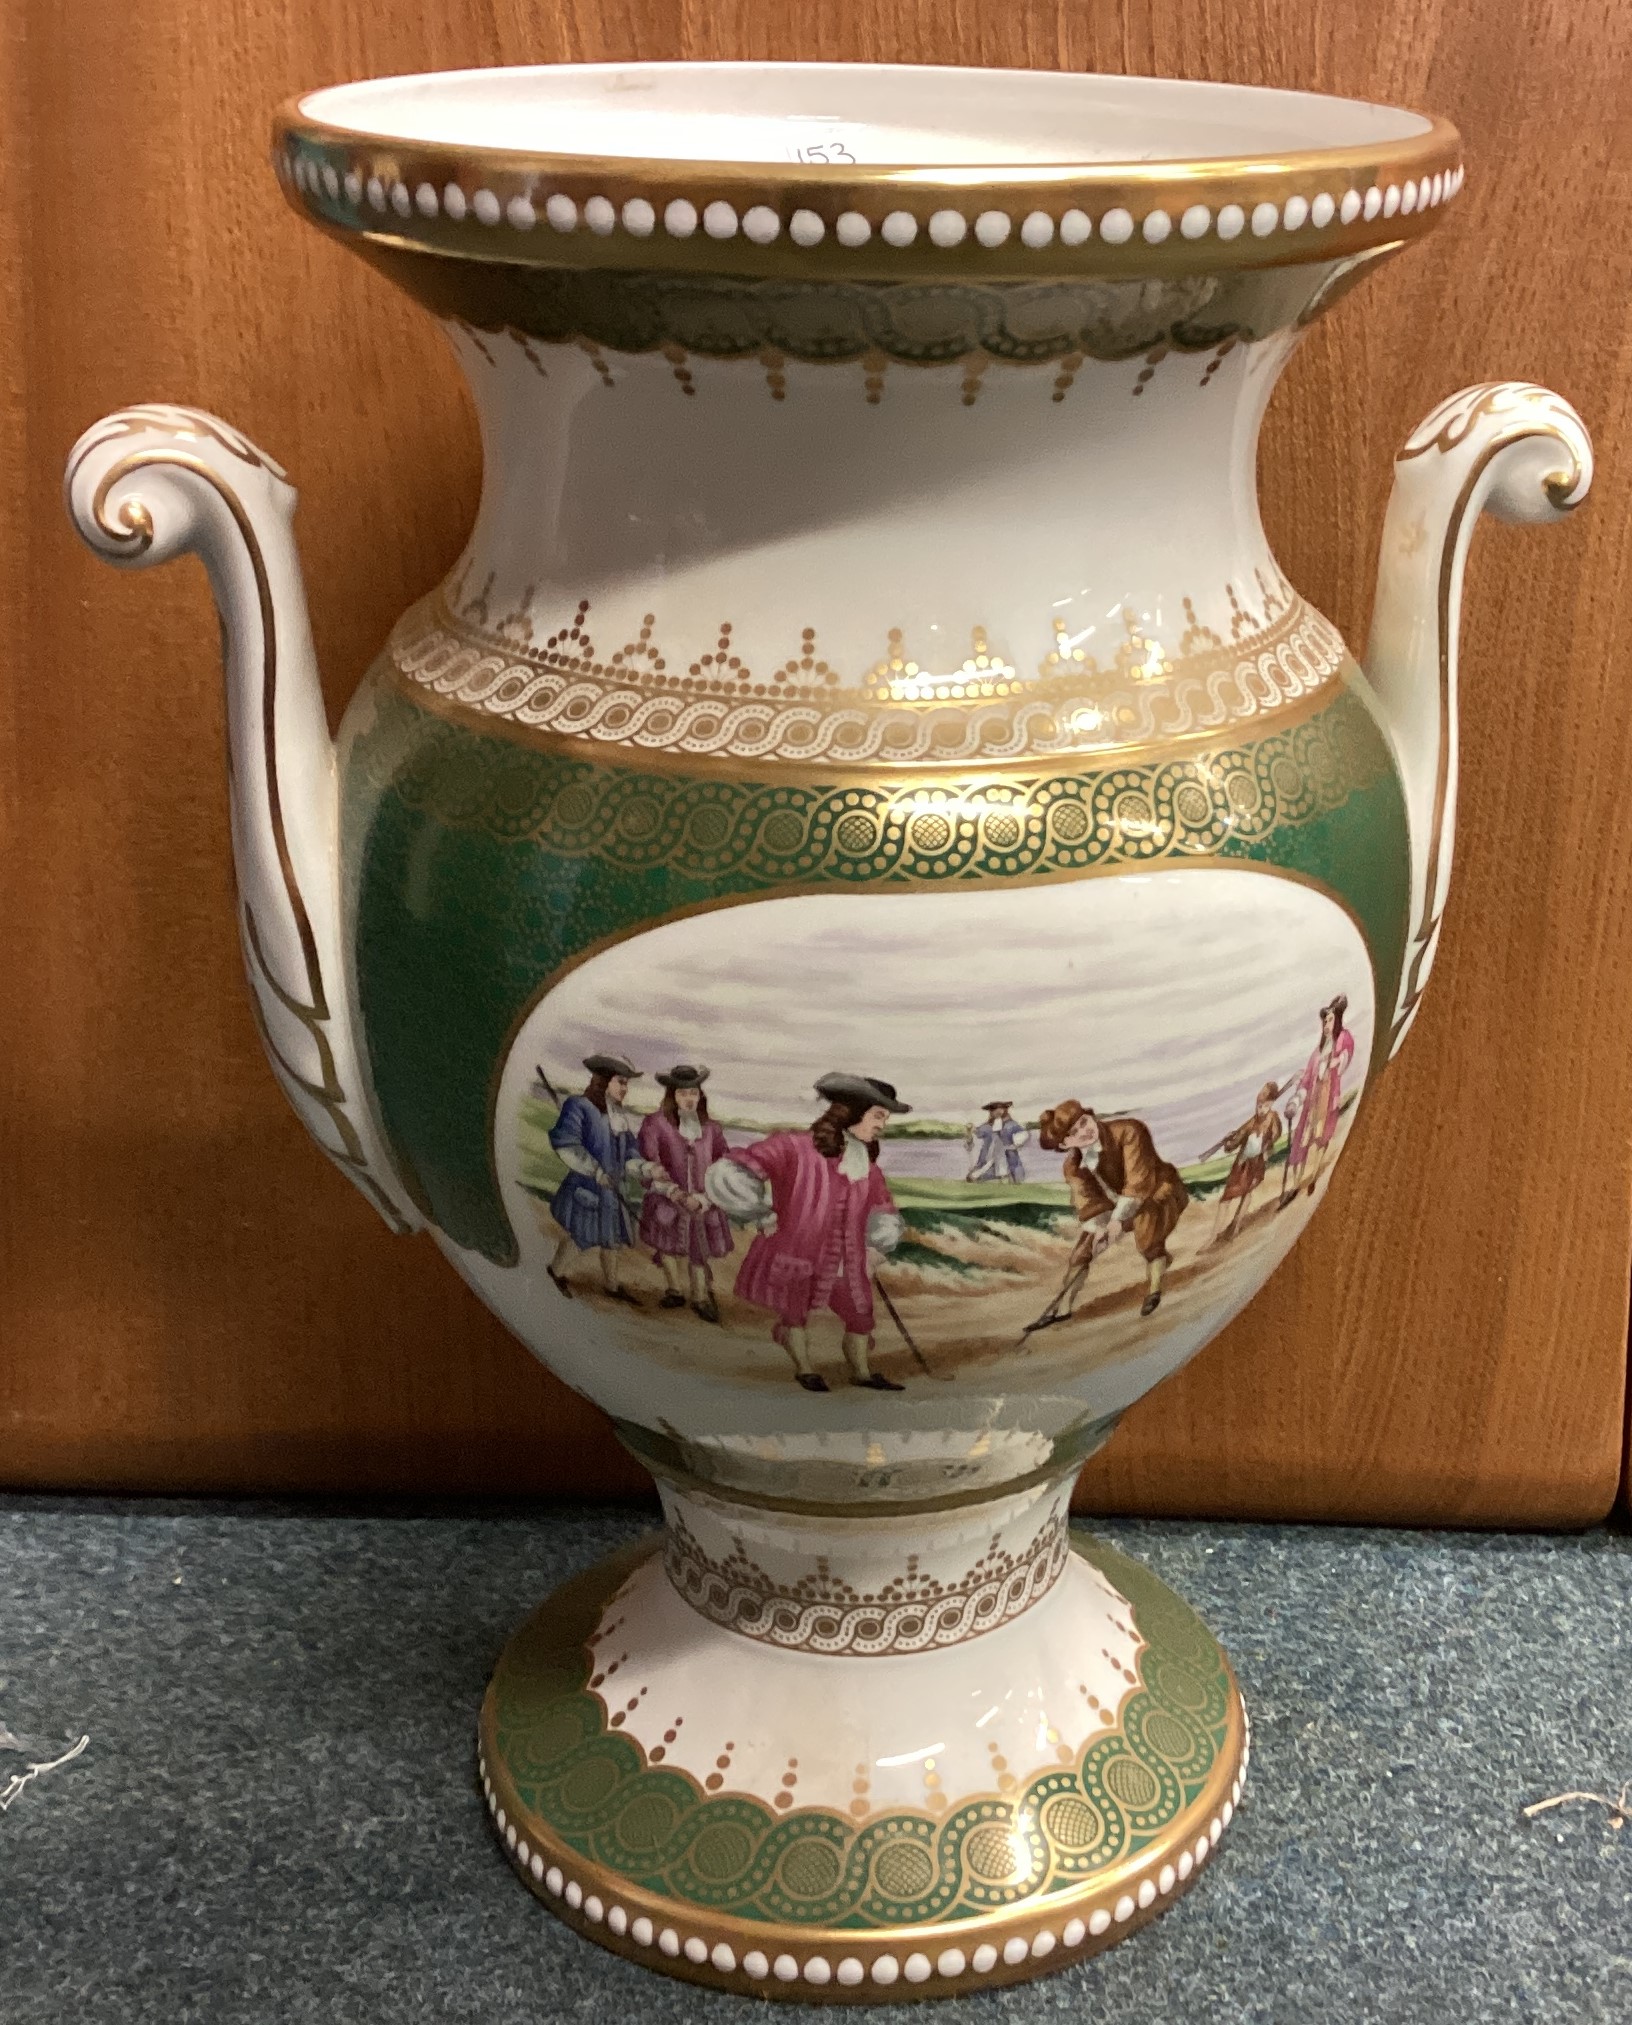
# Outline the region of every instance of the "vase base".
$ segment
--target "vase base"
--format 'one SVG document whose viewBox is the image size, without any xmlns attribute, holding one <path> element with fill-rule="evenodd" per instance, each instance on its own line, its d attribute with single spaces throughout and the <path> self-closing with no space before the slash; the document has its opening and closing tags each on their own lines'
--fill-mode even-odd
<svg viewBox="0 0 1632 2025">
<path fill-rule="evenodd" d="M 708 1622 L 673 1592 L 656 1539 L 619 1552 L 556 1591 L 508 1644 L 489 1689 L 480 1721 L 480 1774 L 490 1813 L 512 1863 L 537 1896 L 586 1938 L 664 1973 L 740 1993 L 818 2002 L 873 2002 L 958 1994 L 1036 1976 L 1114 1944 L 1173 1904 L 1205 1866 L 1239 1801 L 1248 1748 L 1246 1713 L 1224 1654 L 1189 1607 L 1141 1566 L 1100 1543 L 1079 1538 L 1048 1598 L 1008 1626 L 940 1652 L 844 1660 L 775 1650 Z M 766 1798 L 765 1762 L 790 1767 Z M 1046 1713 L 1076 1708 L 1080 1737 Z M 882 1748 L 934 1731 L 928 1750 Z M 856 1773 L 836 1795 L 831 1765 Z"/>
</svg>

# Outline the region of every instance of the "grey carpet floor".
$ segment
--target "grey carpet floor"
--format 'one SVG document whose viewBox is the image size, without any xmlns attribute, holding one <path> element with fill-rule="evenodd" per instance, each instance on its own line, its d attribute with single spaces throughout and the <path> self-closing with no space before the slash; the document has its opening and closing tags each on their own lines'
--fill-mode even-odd
<svg viewBox="0 0 1632 2025">
<path fill-rule="evenodd" d="M 593 1948 L 551 1920 L 500 1860 L 473 1779 L 473 1730 L 485 1678 L 505 1637 L 551 1585 L 650 1524 L 647 1514 L 612 1510 L 370 1508 L 0 1499 L 0 1721 L 29 1751 L 0 1750 L 0 1779 L 88 1732 L 82 1757 L 21 1790 L 0 1817 L 0 2020 L 5 2025 L 534 2025 L 550 2020 L 728 2020 L 761 2015 L 742 2000 L 667 1981 Z M 1527 1820 L 1524 1805 L 1571 1788 L 1613 1792 L 1632 1775 L 1632 1538 L 1428 1534 L 1195 1523 L 1109 1523 L 1097 1530 L 1151 1565 L 1198 1607 L 1231 1651 L 1254 1717 L 1253 1777 L 1215 1865 L 1174 1912 L 1108 1954 L 1030 1986 L 960 2000 L 971 2020 L 1220 2021 L 1632 2024 L 1632 1832 L 1595 1804 L 1573 1804 Z"/>
</svg>

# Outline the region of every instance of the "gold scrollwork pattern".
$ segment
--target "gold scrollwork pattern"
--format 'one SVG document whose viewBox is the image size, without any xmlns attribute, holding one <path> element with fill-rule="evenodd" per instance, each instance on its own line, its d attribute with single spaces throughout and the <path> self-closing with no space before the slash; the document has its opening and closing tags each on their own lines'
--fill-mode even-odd
<svg viewBox="0 0 1632 2025">
<path fill-rule="evenodd" d="M 1549 435 L 1555 438 L 1568 461 L 1564 469 L 1547 481 L 1548 496 L 1556 510 L 1567 510 L 1584 498 L 1591 473 L 1591 461 L 1578 414 L 1567 402 L 1547 389 L 1529 383 L 1510 381 L 1478 384 L 1460 390 L 1431 411 L 1398 452 L 1396 463 L 1408 462 L 1435 450 L 1443 454 L 1460 448 L 1481 421 L 1512 416 L 1515 437 Z M 1500 448 L 1514 437 L 1505 436 L 1492 448 Z"/>
<path fill-rule="evenodd" d="M 1107 664 L 1074 647 L 1061 625 L 1035 672 L 1022 674 L 977 628 L 964 664 L 942 675 L 918 664 L 901 632 L 892 632 L 881 657 L 859 683 L 847 683 L 820 657 L 813 628 L 778 665 L 756 671 L 735 648 L 729 623 L 710 647 L 691 656 L 660 644 L 648 614 L 637 637 L 609 650 L 597 647 L 590 632 L 588 603 L 535 647 L 526 604 L 494 626 L 486 621 L 486 585 L 458 616 L 440 595 L 417 606 L 397 627 L 387 653 L 396 675 L 448 706 L 542 739 L 571 739 L 638 752 L 814 764 L 886 766 L 959 764 L 1091 752 L 1217 733 L 1308 698 L 1335 680 L 1349 658 L 1341 637 L 1325 618 L 1283 587 L 1260 583 L 1263 618 L 1248 620 L 1232 590 L 1232 640 L 1193 620 L 1171 653 L 1126 615 L 1126 638 Z"/>
<path fill-rule="evenodd" d="M 1260 843 L 1276 831 L 1337 809 L 1387 763 L 1364 708 L 1342 691 L 1332 704 L 1279 730 L 1264 729 L 1253 741 L 1104 766 L 1094 771 L 1048 769 L 932 779 L 754 782 L 723 775 L 646 772 L 469 736 L 462 726 L 430 716 L 389 781 L 401 801 L 453 828 L 482 830 L 507 842 L 532 841 L 558 858 L 595 858 L 623 875 L 660 867 L 688 879 L 783 886 L 816 879 L 851 884 L 932 884 L 1081 873 L 1098 867 L 1207 856 Z"/>
<path fill-rule="evenodd" d="M 711 1555 L 677 1516 L 671 1516 L 665 1538 L 665 1569 L 677 1592 L 703 1616 L 747 1637 L 788 1650 L 857 1656 L 899 1655 L 960 1644 L 1011 1621 L 1050 1589 L 1064 1568 L 1071 1544 L 1063 1511 L 1050 1518 L 1022 1550 L 1004 1550 L 996 1537 L 970 1568 L 946 1582 L 921 1572 L 913 1555 L 896 1578 L 861 1592 L 819 1560 L 810 1574 L 783 1586 L 749 1555 L 739 1540 L 724 1558 Z"/>
</svg>

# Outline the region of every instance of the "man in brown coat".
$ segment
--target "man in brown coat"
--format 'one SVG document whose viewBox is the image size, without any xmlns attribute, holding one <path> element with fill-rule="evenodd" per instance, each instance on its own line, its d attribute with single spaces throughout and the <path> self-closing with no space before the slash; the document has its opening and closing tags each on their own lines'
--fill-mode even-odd
<svg viewBox="0 0 1632 2025">
<path fill-rule="evenodd" d="M 1101 1117 L 1072 1098 L 1041 1114 L 1038 1144 L 1047 1151 L 1065 1151 L 1064 1174 L 1081 1231 L 1069 1261 L 1060 1293 L 1024 1334 L 1069 1319 L 1092 1262 L 1111 1244 L 1129 1232 L 1147 1266 L 1147 1287 L 1140 1313 L 1148 1318 L 1160 1304 L 1163 1279 L 1170 1258 L 1166 1243 L 1190 1199 L 1177 1169 L 1158 1154 L 1149 1127 L 1136 1117 Z"/>
</svg>

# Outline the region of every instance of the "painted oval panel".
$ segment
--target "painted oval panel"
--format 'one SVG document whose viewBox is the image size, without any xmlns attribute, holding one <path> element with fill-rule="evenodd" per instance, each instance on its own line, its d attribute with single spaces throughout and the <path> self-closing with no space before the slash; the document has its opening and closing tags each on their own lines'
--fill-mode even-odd
<svg viewBox="0 0 1632 2025">
<path fill-rule="evenodd" d="M 1108 1421 L 1218 1332 L 1284 1257 L 1321 1196 L 1350 1129 L 1373 1045 L 1373 967 L 1354 919 L 1327 891 L 1292 877 L 1212 865 L 964 893 L 789 895 L 674 919 L 595 954 L 559 978 L 526 1016 L 502 1072 L 495 1111 L 495 1165 L 521 1254 L 513 1270 L 459 1252 L 460 1267 L 555 1370 L 629 1426 L 723 1452 L 841 1454 L 889 1475 L 926 1444 L 946 1459 L 984 1446 L 986 1478 L 1041 1466 L 1079 1431 Z M 915 1393 L 912 1432 L 888 1433 L 895 1389 Z"/>
</svg>

